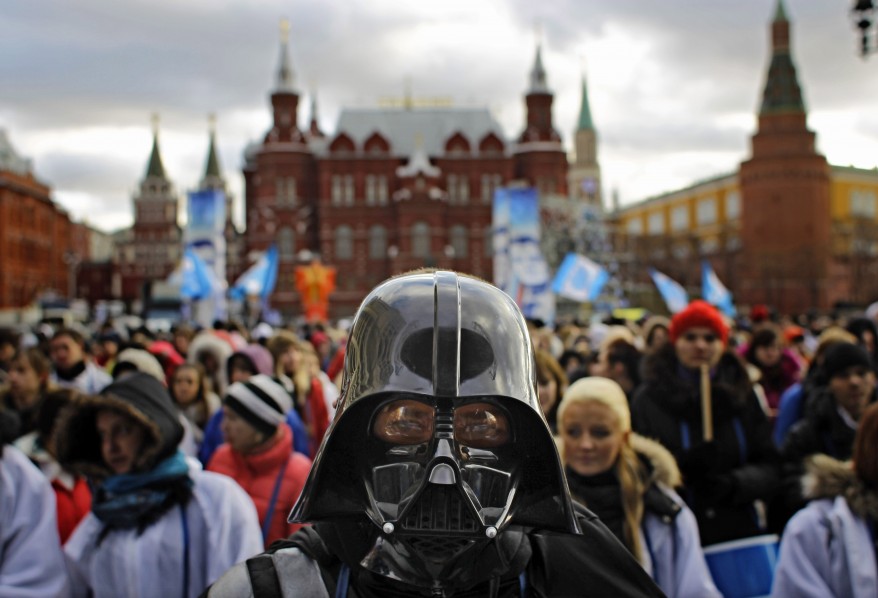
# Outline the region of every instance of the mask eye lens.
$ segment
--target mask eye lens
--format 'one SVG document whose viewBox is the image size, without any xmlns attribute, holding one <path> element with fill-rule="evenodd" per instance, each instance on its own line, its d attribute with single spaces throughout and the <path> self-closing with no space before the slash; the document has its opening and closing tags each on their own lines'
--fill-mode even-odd
<svg viewBox="0 0 878 598">
<path fill-rule="evenodd" d="M 434 411 L 432 407 L 415 400 L 404 399 L 391 402 L 383 407 L 375 418 L 372 431 L 377 438 L 386 442 L 399 445 L 410 445 L 419 444 L 429 441 L 433 435 L 433 427 Z"/>
<path fill-rule="evenodd" d="M 495 447 L 505 444 L 509 439 L 509 423 L 505 412 L 495 405 L 488 403 L 471 403 L 454 410 L 454 436 L 459 443 L 476 448 L 488 448 Z"/>
</svg>

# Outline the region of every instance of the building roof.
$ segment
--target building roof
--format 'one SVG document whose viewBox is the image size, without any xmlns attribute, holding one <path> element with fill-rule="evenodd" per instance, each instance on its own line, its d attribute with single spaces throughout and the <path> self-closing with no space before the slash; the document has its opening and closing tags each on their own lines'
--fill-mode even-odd
<svg viewBox="0 0 878 598">
<path fill-rule="evenodd" d="M 773 49 L 760 110 L 760 114 L 795 112 L 805 112 L 805 106 L 794 63 L 791 55 L 789 43 L 789 23 L 783 5 L 783 1 L 779 0 L 777 11 L 772 28 L 772 41 Z"/>
<path fill-rule="evenodd" d="M 422 139 L 424 153 L 430 157 L 445 154 L 444 147 L 448 139 L 458 132 L 468 139 L 474 152 L 478 143 L 489 133 L 493 133 L 506 143 L 502 129 L 487 108 L 346 108 L 341 111 L 336 129 L 338 134 L 344 133 L 351 137 L 359 146 L 376 131 L 389 141 L 392 155 L 410 157 L 417 149 L 416 138 Z"/>
<path fill-rule="evenodd" d="M 289 35 L 289 25 L 286 20 L 282 20 L 280 26 L 280 38 L 281 38 L 279 63 L 276 80 L 275 93 L 295 93 L 294 84 L 294 75 L 291 64 L 288 41 Z"/>
<path fill-rule="evenodd" d="M 148 177 L 166 178 L 166 176 L 160 153 L 158 139 L 158 130 L 157 119 L 154 119 L 154 127 L 153 144 L 149 161 L 147 166 L 146 175 Z"/>
<path fill-rule="evenodd" d="M 585 75 L 583 73 L 582 78 L 582 87 L 581 104 L 577 130 L 594 130 L 594 128 L 588 99 L 587 86 Z"/>
<path fill-rule="evenodd" d="M 211 126 L 210 135 L 208 154 L 206 162 L 205 173 L 204 178 L 206 179 L 215 177 L 220 179 L 222 176 L 216 148 L 215 133 L 213 126 Z"/>
<path fill-rule="evenodd" d="M 777 21 L 788 21 L 785 8 L 783 0 L 778 0 L 774 20 Z"/>
<path fill-rule="evenodd" d="M 5 129 L 0 128 L 0 171 L 7 171 L 22 175 L 26 175 L 30 173 L 32 168 L 31 161 L 22 157 L 17 153 L 9 140 Z"/>
</svg>

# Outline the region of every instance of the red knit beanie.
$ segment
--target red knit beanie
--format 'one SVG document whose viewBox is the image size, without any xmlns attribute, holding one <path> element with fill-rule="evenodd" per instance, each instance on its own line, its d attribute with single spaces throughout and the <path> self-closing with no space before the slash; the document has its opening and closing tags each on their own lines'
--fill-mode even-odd
<svg viewBox="0 0 878 598">
<path fill-rule="evenodd" d="M 671 343 L 675 343 L 678 338 L 687 330 L 694 327 L 705 327 L 713 331 L 721 340 L 724 346 L 727 342 L 729 329 L 719 312 L 710 304 L 702 300 L 694 300 L 683 310 L 672 317 L 669 333 Z"/>
</svg>

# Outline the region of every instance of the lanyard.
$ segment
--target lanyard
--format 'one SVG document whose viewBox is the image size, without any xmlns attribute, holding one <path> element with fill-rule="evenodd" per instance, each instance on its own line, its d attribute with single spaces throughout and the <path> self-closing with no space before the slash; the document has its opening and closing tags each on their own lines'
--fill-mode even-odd
<svg viewBox="0 0 878 598">
<path fill-rule="evenodd" d="M 268 507 L 262 529 L 263 543 L 266 540 L 274 513 L 277 500 L 284 476 L 285 473 L 293 453 L 291 453 L 279 471 L 276 479 L 273 491 Z"/>
<path fill-rule="evenodd" d="M 190 550 L 189 552 L 190 537 L 189 528 L 184 505 L 180 504 L 180 510 L 182 527 L 183 543 L 183 592 L 182 594 L 184 598 L 188 597 L 190 566 Z"/>
</svg>

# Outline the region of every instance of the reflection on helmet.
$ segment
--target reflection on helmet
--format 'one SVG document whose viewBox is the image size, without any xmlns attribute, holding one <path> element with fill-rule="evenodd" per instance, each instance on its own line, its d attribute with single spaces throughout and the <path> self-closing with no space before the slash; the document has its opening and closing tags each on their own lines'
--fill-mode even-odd
<svg viewBox="0 0 878 598">
<path fill-rule="evenodd" d="M 514 302 L 498 288 L 477 279 L 439 271 L 398 276 L 377 287 L 364 301 L 354 321 L 347 347 L 342 394 L 335 420 L 315 460 L 308 482 L 290 517 L 298 522 L 366 517 L 376 525 L 376 545 L 362 563 L 373 570 L 393 576 L 405 570 L 421 579 L 446 579 L 454 575 L 463 556 L 484 545 L 513 524 L 578 532 L 554 443 L 538 405 L 533 354 L 524 319 Z"/>
</svg>

